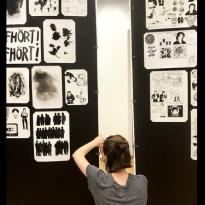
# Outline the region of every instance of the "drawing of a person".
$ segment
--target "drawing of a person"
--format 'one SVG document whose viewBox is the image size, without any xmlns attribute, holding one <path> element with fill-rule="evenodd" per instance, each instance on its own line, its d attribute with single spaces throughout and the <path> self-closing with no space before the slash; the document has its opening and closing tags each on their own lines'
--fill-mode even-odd
<svg viewBox="0 0 205 205">
<path fill-rule="evenodd" d="M 183 32 L 178 32 L 176 36 L 176 41 L 172 44 L 186 44 L 185 40 L 184 42 L 185 33 Z"/>
<path fill-rule="evenodd" d="M 152 10 L 150 14 L 147 18 L 151 19 L 152 18 L 153 18 L 156 12 L 157 0 L 148 0 L 148 8 Z"/>
<path fill-rule="evenodd" d="M 12 111 L 13 116 L 16 120 L 19 115 L 19 110 L 17 108 L 13 108 Z"/>
<path fill-rule="evenodd" d="M 191 3 L 189 6 L 189 11 L 186 12 L 185 15 L 197 15 L 196 6 L 194 3 Z"/>
<path fill-rule="evenodd" d="M 159 97 L 159 102 L 164 102 L 164 101 L 167 97 L 166 93 L 164 92 L 166 91 L 162 91 L 162 92 Z"/>
<path fill-rule="evenodd" d="M 28 113 L 26 112 L 26 108 L 23 108 L 23 110 L 21 114 L 22 119 L 23 129 L 28 129 L 28 119 L 27 121 Z"/>
<path fill-rule="evenodd" d="M 66 100 L 67 98 L 67 104 L 73 104 L 73 102 L 75 99 L 74 95 L 70 92 L 72 91 L 68 91 L 67 94 Z"/>
<path fill-rule="evenodd" d="M 153 102 L 158 102 L 159 97 L 159 93 L 155 90 L 153 94 L 152 93 L 152 98 Z"/>
</svg>

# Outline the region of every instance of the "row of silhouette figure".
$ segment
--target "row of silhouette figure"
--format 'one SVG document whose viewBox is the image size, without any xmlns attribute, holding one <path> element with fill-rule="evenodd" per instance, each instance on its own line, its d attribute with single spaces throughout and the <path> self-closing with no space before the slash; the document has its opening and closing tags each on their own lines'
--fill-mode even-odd
<svg viewBox="0 0 205 205">
<path fill-rule="evenodd" d="M 36 138 L 39 139 L 53 139 L 64 138 L 65 131 L 63 127 L 59 128 L 61 127 L 50 127 L 48 128 L 37 128 L 36 133 Z"/>
<path fill-rule="evenodd" d="M 37 115 L 36 121 L 36 125 L 38 126 L 51 125 L 51 117 L 47 114 L 43 115 L 45 114 L 39 114 L 41 115 Z M 53 124 L 56 125 L 64 125 L 66 120 L 66 117 L 64 113 L 62 112 L 60 116 L 60 113 L 55 113 L 52 119 Z"/>
<path fill-rule="evenodd" d="M 36 156 L 51 156 L 52 154 L 52 144 L 49 142 L 43 142 L 45 141 L 40 142 L 36 141 L 35 146 L 36 152 Z M 65 139 L 64 141 L 58 140 L 54 145 L 55 151 L 55 155 L 64 155 L 68 154 L 68 143 Z"/>
</svg>

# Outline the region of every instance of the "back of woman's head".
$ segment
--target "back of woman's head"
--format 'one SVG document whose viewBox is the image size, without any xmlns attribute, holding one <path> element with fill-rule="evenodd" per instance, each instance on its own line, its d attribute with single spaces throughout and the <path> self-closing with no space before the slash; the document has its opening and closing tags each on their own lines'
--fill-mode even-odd
<svg viewBox="0 0 205 205">
<path fill-rule="evenodd" d="M 114 172 L 116 172 L 122 169 L 131 167 L 131 158 L 128 141 L 123 137 L 120 135 L 112 135 L 105 139 L 103 146 L 103 152 L 107 159 L 106 162 L 106 170 L 111 173 Z"/>
</svg>

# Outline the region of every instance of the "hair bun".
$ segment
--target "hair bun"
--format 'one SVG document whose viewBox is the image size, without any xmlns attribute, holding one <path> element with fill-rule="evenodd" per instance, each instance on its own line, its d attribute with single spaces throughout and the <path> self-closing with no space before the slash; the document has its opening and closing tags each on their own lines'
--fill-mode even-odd
<svg viewBox="0 0 205 205">
<path fill-rule="evenodd" d="M 125 142 L 120 142 L 116 144 L 116 148 L 121 152 L 122 152 L 126 151 L 127 145 L 127 143 Z"/>
</svg>

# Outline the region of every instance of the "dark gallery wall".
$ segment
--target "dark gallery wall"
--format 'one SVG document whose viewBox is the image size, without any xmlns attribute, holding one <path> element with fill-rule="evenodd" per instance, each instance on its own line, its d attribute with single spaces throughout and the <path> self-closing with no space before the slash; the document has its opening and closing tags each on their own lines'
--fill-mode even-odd
<svg viewBox="0 0 205 205">
<path fill-rule="evenodd" d="M 191 159 L 190 154 L 190 112 L 191 108 L 190 101 L 188 101 L 188 120 L 185 122 L 151 122 L 150 117 L 150 72 L 154 70 L 149 70 L 144 67 L 144 47 L 143 40 L 144 33 L 149 32 L 146 27 L 145 22 L 145 1 L 137 0 L 132 0 L 131 3 L 132 40 L 133 74 L 134 110 L 135 131 L 136 143 L 136 174 L 144 174 L 148 179 L 148 205 L 181 205 L 179 204 L 193 205 L 197 204 L 197 161 Z M 191 68 L 180 68 L 177 70 L 185 70 L 189 73 Z M 163 29 L 166 30 L 178 30 L 176 29 Z M 161 69 L 164 70 L 172 70 L 170 69 Z"/>
<path fill-rule="evenodd" d="M 96 33 L 96 15 L 95 0 L 88 0 L 88 15 L 84 17 L 72 16 L 63 16 L 60 11 L 58 16 L 44 16 L 36 17 L 28 15 L 28 6 L 27 9 L 27 22 L 23 25 L 10 25 L 6 28 L 17 27 L 39 27 L 41 30 L 42 39 L 41 43 L 42 61 L 34 66 L 58 65 L 62 67 L 62 75 L 66 69 L 86 69 L 88 76 L 88 104 L 84 105 L 79 105 L 69 106 L 64 103 L 64 80 L 62 76 L 63 93 L 63 108 L 41 109 L 40 111 L 68 111 L 70 120 L 70 156 L 80 146 L 97 136 L 98 132 L 97 81 L 97 56 Z M 92 197 L 88 190 L 86 179 L 80 172 L 74 163 L 72 156 L 69 161 L 49 162 L 38 162 L 34 160 L 33 129 L 33 121 L 32 117 L 33 113 L 40 110 L 33 108 L 32 100 L 30 95 L 29 103 L 23 106 L 29 107 L 31 116 L 30 120 L 31 130 L 31 137 L 23 139 L 7 139 L 6 144 L 6 200 L 8 205 L 43 205 L 47 204 L 52 205 L 61 204 L 78 205 L 87 204 L 91 205 L 94 204 Z M 43 34 L 43 21 L 46 19 L 71 19 L 75 22 L 76 28 L 76 63 L 47 63 L 43 61 Z M 88 156 L 90 162 L 98 166 L 98 157 L 94 149 Z M 31 69 L 34 65 L 28 64 L 9 64 L 8 67 L 28 67 L 30 74 L 31 81 Z M 20 104 L 11 104 L 6 106 L 17 106 Z M 30 83 L 30 92 L 31 90 L 31 82 Z"/>
</svg>

